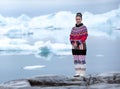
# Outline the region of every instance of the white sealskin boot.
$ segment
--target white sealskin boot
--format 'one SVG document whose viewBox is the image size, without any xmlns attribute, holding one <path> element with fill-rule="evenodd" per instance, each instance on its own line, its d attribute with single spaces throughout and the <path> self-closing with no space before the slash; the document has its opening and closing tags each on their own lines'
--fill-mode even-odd
<svg viewBox="0 0 120 89">
<path fill-rule="evenodd" d="M 81 71 L 80 76 L 84 77 L 85 75 L 86 77 L 86 64 L 81 64 Z"/>
<path fill-rule="evenodd" d="M 76 64 L 75 67 L 76 75 L 73 77 L 82 77 L 86 76 L 86 64 Z"/>
<path fill-rule="evenodd" d="M 80 64 L 76 64 L 75 67 L 75 71 L 76 73 L 74 77 L 80 77 L 81 72 L 81 68 Z"/>
</svg>

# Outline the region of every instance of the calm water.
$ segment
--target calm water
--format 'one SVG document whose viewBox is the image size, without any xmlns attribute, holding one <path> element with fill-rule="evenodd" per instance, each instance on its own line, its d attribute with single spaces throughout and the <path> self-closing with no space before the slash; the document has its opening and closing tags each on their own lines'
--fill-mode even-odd
<svg viewBox="0 0 120 89">
<path fill-rule="evenodd" d="M 7 56 L 3 55 L 5 56 L 0 56 L 0 83 L 11 80 L 23 78 L 35 76 L 40 75 L 55 74 L 59 74 L 69 76 L 73 76 L 75 71 L 74 70 L 73 58 L 72 55 L 62 56 L 54 56 L 49 60 L 44 60 L 40 58 L 37 58 L 33 55 L 11 55 Z M 87 74 L 95 74 L 105 72 L 116 71 L 120 71 L 120 52 L 119 43 L 120 45 L 120 40 L 111 40 L 107 39 L 105 40 L 101 38 L 97 39 L 93 37 L 90 37 L 87 43 L 88 44 L 87 48 L 88 48 L 86 60 L 87 62 Z M 26 66 L 33 66 L 35 65 L 43 65 L 46 67 L 36 69 L 26 70 L 23 68 Z"/>
</svg>

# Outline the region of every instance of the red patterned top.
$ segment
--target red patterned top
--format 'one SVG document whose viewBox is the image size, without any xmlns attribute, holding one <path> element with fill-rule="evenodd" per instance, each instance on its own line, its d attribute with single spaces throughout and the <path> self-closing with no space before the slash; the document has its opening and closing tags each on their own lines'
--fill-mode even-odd
<svg viewBox="0 0 120 89">
<path fill-rule="evenodd" d="M 88 34 L 86 26 L 83 25 L 79 27 L 73 27 L 71 31 L 70 37 L 70 41 L 79 41 L 81 43 L 85 42 L 85 41 L 87 38 Z"/>
</svg>

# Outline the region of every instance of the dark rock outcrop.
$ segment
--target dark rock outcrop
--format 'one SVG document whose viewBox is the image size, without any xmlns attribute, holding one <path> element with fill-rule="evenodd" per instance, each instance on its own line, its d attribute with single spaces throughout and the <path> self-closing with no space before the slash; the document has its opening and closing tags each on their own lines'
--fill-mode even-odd
<svg viewBox="0 0 120 89">
<path fill-rule="evenodd" d="M 94 75 L 90 75 L 85 77 L 73 78 L 62 76 L 54 75 L 50 76 L 52 75 L 46 76 L 41 76 L 25 79 L 11 81 L 4 83 L 0 85 L 0 89 L 120 89 L 120 73 L 102 73 L 104 74 Z"/>
</svg>

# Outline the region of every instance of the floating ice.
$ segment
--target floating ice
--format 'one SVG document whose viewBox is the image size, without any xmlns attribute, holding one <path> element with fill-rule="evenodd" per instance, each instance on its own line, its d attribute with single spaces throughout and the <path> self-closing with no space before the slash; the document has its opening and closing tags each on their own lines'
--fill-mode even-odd
<svg viewBox="0 0 120 89">
<path fill-rule="evenodd" d="M 29 70 L 33 70 L 43 68 L 46 66 L 44 65 L 35 65 L 31 66 L 26 66 L 22 69 Z"/>
<path fill-rule="evenodd" d="M 96 57 L 104 57 L 104 55 L 102 54 L 97 54 Z"/>
</svg>

